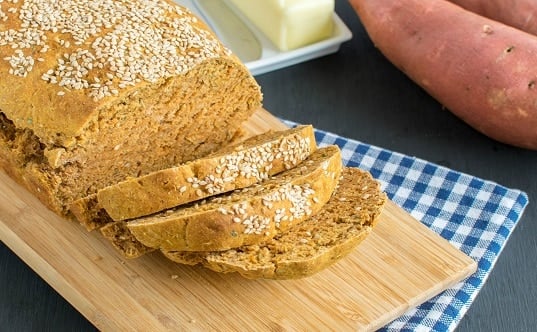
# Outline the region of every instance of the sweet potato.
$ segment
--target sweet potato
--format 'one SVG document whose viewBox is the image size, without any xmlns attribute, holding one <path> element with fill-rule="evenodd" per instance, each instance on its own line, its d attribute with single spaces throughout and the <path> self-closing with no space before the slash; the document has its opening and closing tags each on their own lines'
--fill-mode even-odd
<svg viewBox="0 0 537 332">
<path fill-rule="evenodd" d="M 449 0 L 449 1 L 475 13 L 492 19 L 532 34 L 537 35 L 537 0 Z"/>
<path fill-rule="evenodd" d="M 537 37 L 506 25 L 478 15 L 445 0 L 350 0 L 371 39 L 385 57 L 449 110 L 482 133 L 501 142 L 530 149 L 537 150 Z"/>
</svg>

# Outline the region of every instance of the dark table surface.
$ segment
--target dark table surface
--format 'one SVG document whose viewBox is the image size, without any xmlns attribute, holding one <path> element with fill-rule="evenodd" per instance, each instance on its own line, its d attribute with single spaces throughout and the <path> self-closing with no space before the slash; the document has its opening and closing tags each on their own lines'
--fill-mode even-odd
<svg viewBox="0 0 537 332">
<path fill-rule="evenodd" d="M 279 117 L 302 123 L 311 123 L 317 128 L 416 157 L 513 188 L 521 189 L 529 195 L 530 203 L 499 258 L 486 283 L 458 327 L 458 331 L 535 331 L 537 323 L 537 208 L 533 202 L 537 195 L 537 153 L 504 145 L 483 136 L 451 114 L 386 60 L 372 44 L 351 7 L 345 0 L 337 0 L 336 11 L 353 33 L 352 40 L 343 44 L 337 53 L 256 77 L 264 92 L 264 107 Z M 96 329 L 85 318 L 35 273 L 4 244 L 0 242 L 0 331 L 91 331 Z"/>
</svg>

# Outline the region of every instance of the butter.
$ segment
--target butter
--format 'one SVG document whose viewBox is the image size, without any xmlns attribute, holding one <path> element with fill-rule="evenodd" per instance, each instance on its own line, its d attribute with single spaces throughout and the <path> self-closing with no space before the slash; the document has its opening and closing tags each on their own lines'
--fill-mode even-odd
<svg viewBox="0 0 537 332">
<path fill-rule="evenodd" d="M 330 37 L 333 33 L 333 16 L 335 0 L 229 0 L 232 4 L 276 46 L 280 51 L 286 51 L 298 48 Z"/>
</svg>

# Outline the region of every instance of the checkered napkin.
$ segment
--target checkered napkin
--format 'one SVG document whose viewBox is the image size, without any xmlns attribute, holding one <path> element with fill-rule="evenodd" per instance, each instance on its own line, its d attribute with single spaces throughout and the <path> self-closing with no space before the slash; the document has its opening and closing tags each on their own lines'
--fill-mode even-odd
<svg viewBox="0 0 537 332">
<path fill-rule="evenodd" d="M 383 328 L 382 331 L 398 331 L 402 330 L 423 331 L 453 331 L 456 327 L 485 282 L 505 244 L 521 216 L 528 202 L 528 196 L 523 192 L 511 189 L 416 158 L 394 152 L 322 131 L 316 129 L 315 134 L 319 145 L 337 144 L 341 149 L 344 163 L 348 166 L 358 167 L 369 171 L 379 182 L 390 199 L 477 262 L 479 267 L 476 273 L 416 308 L 410 310 Z M 296 123 L 283 120 L 288 125 L 293 127 Z"/>
</svg>

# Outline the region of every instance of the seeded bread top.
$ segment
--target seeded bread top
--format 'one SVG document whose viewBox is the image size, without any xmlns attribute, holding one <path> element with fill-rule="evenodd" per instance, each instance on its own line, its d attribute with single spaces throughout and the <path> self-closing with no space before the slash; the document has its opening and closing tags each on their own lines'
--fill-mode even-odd
<svg viewBox="0 0 537 332">
<path fill-rule="evenodd" d="M 0 108 L 18 127 L 31 129 L 46 143 L 73 143 L 73 139 L 90 119 L 108 104 L 121 101 L 121 97 L 129 96 L 142 86 L 162 82 L 173 76 L 180 75 L 206 60 L 219 57 L 227 57 L 236 60 L 207 27 L 187 10 L 167 0 L 67 0 L 63 1 L 41 0 L 0 1 L 0 92 Z"/>
<path fill-rule="evenodd" d="M 342 172 L 342 178 L 333 196 L 318 213 L 301 223 L 293 225 L 285 232 L 280 233 L 273 238 L 257 244 L 218 252 L 201 252 L 169 251 L 163 250 L 164 255 L 175 262 L 191 265 L 200 264 L 218 272 L 237 272 L 248 278 L 291 279 L 309 276 L 331 265 L 352 251 L 371 231 L 376 223 L 386 201 L 386 195 L 381 191 L 379 183 L 373 179 L 369 173 L 355 168 L 344 168 Z"/>
<path fill-rule="evenodd" d="M 114 185 L 102 189 L 97 193 L 98 202 L 113 220 L 122 220 L 136 218 L 197 200 L 237 189 L 247 187 L 255 183 L 261 182 L 276 174 L 293 167 L 308 157 L 316 148 L 315 136 L 311 124 L 281 131 L 271 131 L 250 138 L 242 143 L 229 146 L 211 155 L 171 168 L 155 172 L 142 177 L 129 179 Z"/>
</svg>

